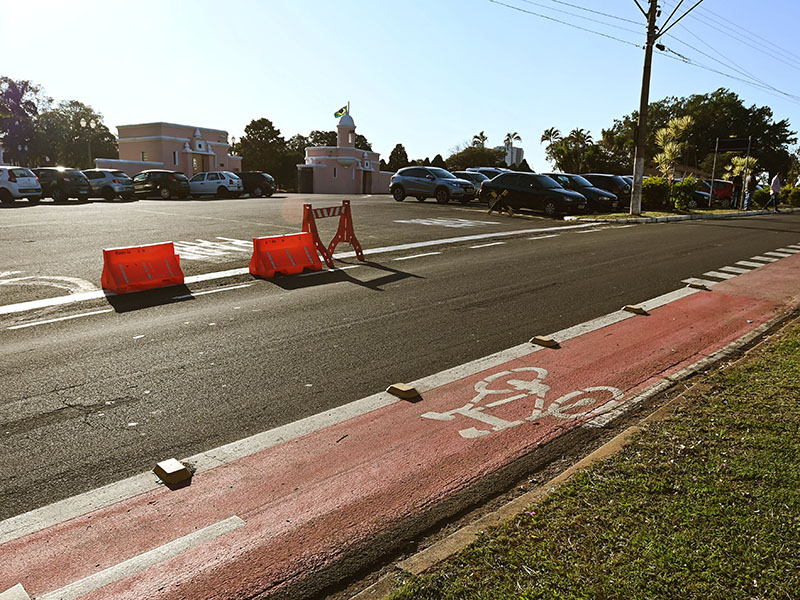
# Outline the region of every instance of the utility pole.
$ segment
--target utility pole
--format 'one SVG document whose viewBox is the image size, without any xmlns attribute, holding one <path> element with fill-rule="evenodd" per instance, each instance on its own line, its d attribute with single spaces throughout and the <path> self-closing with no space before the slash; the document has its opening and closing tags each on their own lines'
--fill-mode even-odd
<svg viewBox="0 0 800 600">
<path fill-rule="evenodd" d="M 642 192 L 642 184 L 644 176 L 645 156 L 645 148 L 647 136 L 647 117 L 649 102 L 649 94 L 653 49 L 657 38 L 656 25 L 656 20 L 658 12 L 658 0 L 650 0 L 650 6 L 647 15 L 648 21 L 647 36 L 640 102 L 639 115 L 636 133 L 636 141 L 633 178 L 634 182 L 630 206 L 630 214 L 637 215 L 641 214 Z"/>
</svg>

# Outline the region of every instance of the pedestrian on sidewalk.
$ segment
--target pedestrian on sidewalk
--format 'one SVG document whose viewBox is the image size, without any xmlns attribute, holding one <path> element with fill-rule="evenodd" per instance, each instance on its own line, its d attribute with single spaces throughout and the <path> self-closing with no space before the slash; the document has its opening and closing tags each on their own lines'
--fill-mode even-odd
<svg viewBox="0 0 800 600">
<path fill-rule="evenodd" d="M 757 173 L 751 170 L 746 178 L 745 187 L 746 192 L 744 200 L 743 210 L 745 211 L 749 210 L 750 204 L 751 204 L 756 187 Z"/>
<path fill-rule="evenodd" d="M 733 185 L 732 208 L 737 208 L 737 209 L 741 207 L 742 197 L 743 179 L 741 173 L 737 173 L 732 180 Z"/>
<path fill-rule="evenodd" d="M 765 207 L 766 209 L 772 202 L 774 205 L 774 209 L 776 213 L 779 212 L 778 205 L 780 201 L 781 183 L 780 177 L 782 172 L 778 171 L 772 180 L 770 186 L 771 193 L 770 198 L 768 202 Z"/>
</svg>

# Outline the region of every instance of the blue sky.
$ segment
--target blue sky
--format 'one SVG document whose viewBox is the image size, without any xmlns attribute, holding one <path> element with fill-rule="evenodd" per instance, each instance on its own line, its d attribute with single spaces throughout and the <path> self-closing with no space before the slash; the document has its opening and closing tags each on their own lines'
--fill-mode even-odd
<svg viewBox="0 0 800 600">
<path fill-rule="evenodd" d="M 272 0 L 99 2 L 75 0 L 71 2 L 35 2 L 23 11 L 26 15 L 3 27 L 4 61 L 0 74 L 36 82 L 57 100 L 78 99 L 102 113 L 112 132 L 120 124 L 165 121 L 223 129 L 238 138 L 252 119 L 268 117 L 285 136 L 336 127 L 335 111 L 349 101 L 357 129 L 385 159 L 396 143 L 403 143 L 411 159 L 448 153 L 484 130 L 491 146 L 501 145 L 506 132 L 519 132 L 527 160 L 535 170 L 547 169 L 540 138 L 544 129 L 554 126 L 565 132 L 580 126 L 596 136 L 615 119 L 638 108 L 643 58 L 645 20 L 632 0 L 507 0 L 503 3 L 617 37 L 629 43 L 608 39 L 487 0 L 321 0 L 287 1 Z M 706 0 L 662 41 L 671 50 L 715 69 L 732 72 L 708 56 L 734 64 L 743 78 L 751 74 L 779 91 L 800 96 L 800 44 L 796 43 L 800 4 L 795 0 Z M 772 106 L 776 119 L 788 118 L 796 131 L 800 126 L 800 101 L 657 54 L 654 59 L 650 100 L 730 88 L 749 104 Z M 20 3 L 0 0 L 2 15 L 19 14 Z M 662 22 L 678 0 L 661 0 Z M 570 7 L 567 3 L 620 17 L 616 20 Z M 685 0 L 678 15 L 696 2 Z"/>
</svg>

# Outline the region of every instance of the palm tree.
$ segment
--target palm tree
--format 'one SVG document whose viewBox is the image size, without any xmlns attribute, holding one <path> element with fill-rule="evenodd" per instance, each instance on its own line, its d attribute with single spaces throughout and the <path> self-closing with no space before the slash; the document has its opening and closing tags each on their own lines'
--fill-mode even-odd
<svg viewBox="0 0 800 600">
<path fill-rule="evenodd" d="M 479 134 L 474 135 L 472 141 L 472 146 L 475 147 L 484 148 L 485 144 L 488 139 L 484 132 L 485 131 L 480 131 Z"/>
<path fill-rule="evenodd" d="M 550 127 L 544 131 L 540 139 L 540 143 L 548 142 L 548 145 L 562 140 L 560 131 L 554 127 Z"/>
<path fill-rule="evenodd" d="M 513 141 L 521 141 L 521 136 L 516 132 L 510 132 L 506 134 L 504 141 L 504 145 L 506 149 L 506 156 L 507 164 L 511 166 L 512 162 L 511 150 L 513 146 Z"/>
</svg>

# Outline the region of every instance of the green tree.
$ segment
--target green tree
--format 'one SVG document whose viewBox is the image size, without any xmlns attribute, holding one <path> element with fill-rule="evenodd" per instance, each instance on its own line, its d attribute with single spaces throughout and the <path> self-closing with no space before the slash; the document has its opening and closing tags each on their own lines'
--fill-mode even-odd
<svg viewBox="0 0 800 600">
<path fill-rule="evenodd" d="M 287 160 L 287 145 L 278 128 L 267 118 L 259 118 L 251 121 L 245 128 L 245 133 L 237 144 L 237 149 L 242 158 L 242 168 L 246 171 L 266 171 L 273 175 L 281 187 L 293 187 L 297 177 L 295 164 Z"/>
<path fill-rule="evenodd" d="M 521 136 L 516 132 L 508 132 L 504 139 L 504 144 L 506 151 L 506 156 L 509 163 L 511 159 L 511 149 L 513 146 L 514 141 L 521 141 Z"/>
<path fill-rule="evenodd" d="M 430 163 L 431 166 L 446 169 L 447 167 L 446 163 L 441 154 L 437 154 Z"/>
<path fill-rule="evenodd" d="M 468 146 L 446 158 L 446 168 L 451 171 L 459 170 L 463 170 L 469 167 L 486 166 L 486 167 L 501 166 L 505 166 L 505 151 L 496 149 Z"/>
<path fill-rule="evenodd" d="M 485 144 L 488 139 L 483 130 L 479 132 L 479 133 L 473 136 L 472 143 L 473 146 L 481 148 L 485 148 Z"/>
<path fill-rule="evenodd" d="M 396 171 L 409 165 L 410 163 L 406 150 L 402 144 L 397 144 L 391 152 L 389 156 L 388 167 L 390 171 Z"/>
<path fill-rule="evenodd" d="M 522 172 L 533 172 L 526 159 L 523 158 L 521 162 L 518 167 L 518 170 Z"/>
<path fill-rule="evenodd" d="M 4 148 L 4 154 L 7 161 L 17 164 L 33 164 L 31 157 L 35 143 L 35 122 L 41 112 L 49 107 L 51 100 L 44 95 L 41 87 L 27 80 L 16 80 L 0 75 L 0 141 Z"/>
<path fill-rule="evenodd" d="M 685 141 L 694 123 L 694 119 L 688 115 L 671 118 L 666 127 L 658 130 L 655 135 L 655 142 L 660 152 L 653 157 L 653 161 L 665 177 L 671 180 L 674 176 L 676 164 L 685 151 L 686 146 Z"/>
<path fill-rule="evenodd" d="M 333 147 L 337 146 L 337 131 L 328 131 L 312 130 L 308 137 L 309 145 L 313 147 Z"/>
<path fill-rule="evenodd" d="M 85 169 L 94 167 L 94 157 L 118 158 L 118 148 L 116 138 L 104 124 L 102 115 L 90 107 L 78 101 L 61 101 L 55 108 L 41 112 L 35 122 L 33 142 L 30 149 L 29 162 L 40 164 L 54 164 Z"/>
</svg>

